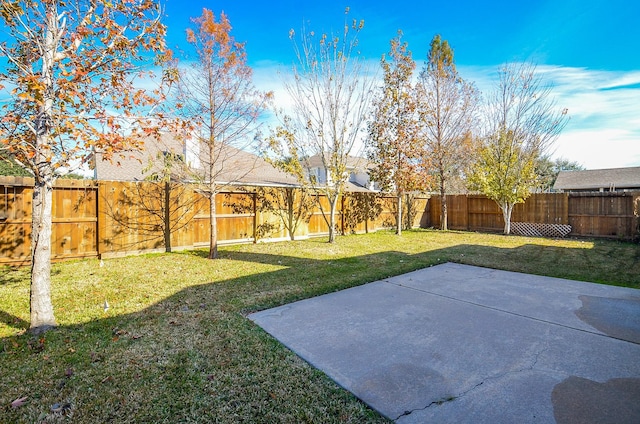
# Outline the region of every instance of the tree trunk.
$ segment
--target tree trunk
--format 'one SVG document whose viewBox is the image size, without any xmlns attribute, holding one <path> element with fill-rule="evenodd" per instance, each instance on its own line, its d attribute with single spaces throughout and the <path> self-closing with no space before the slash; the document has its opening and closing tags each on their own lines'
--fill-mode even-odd
<svg viewBox="0 0 640 424">
<path fill-rule="evenodd" d="M 328 243 L 335 243 L 335 215 L 339 196 L 338 194 L 334 194 L 330 202 L 330 208 L 329 231 L 329 238 Z"/>
<path fill-rule="evenodd" d="M 398 191 L 397 196 L 397 215 L 396 220 L 397 224 L 396 229 L 396 233 L 397 235 L 401 235 L 402 231 L 402 193 Z"/>
<path fill-rule="evenodd" d="M 441 178 L 440 195 L 441 193 L 441 230 L 445 231 L 448 230 L 448 217 L 447 198 L 444 178 Z"/>
<path fill-rule="evenodd" d="M 513 204 L 504 204 L 499 206 L 501 207 L 503 214 L 504 224 L 504 228 L 503 232 L 506 236 L 510 234 L 511 220 L 512 211 L 514 206 Z"/>
<path fill-rule="evenodd" d="M 52 178 L 36 181 L 34 188 L 32 206 L 31 280 L 30 303 L 30 329 L 37 334 L 57 325 L 56 324 L 51 297 L 51 244 L 52 222 Z"/>
<path fill-rule="evenodd" d="M 216 191 L 214 187 L 211 187 L 211 191 L 209 195 L 210 209 L 210 249 L 208 259 L 216 259 L 218 256 L 217 229 L 216 206 Z"/>
<path fill-rule="evenodd" d="M 295 233 L 297 226 L 294 222 L 295 205 L 294 204 L 295 200 L 294 189 L 290 188 L 286 188 L 286 196 L 287 204 L 288 212 L 287 210 L 288 220 L 288 229 L 291 242 L 295 240 Z"/>
<path fill-rule="evenodd" d="M 41 81 L 44 86 L 43 101 L 37 112 L 35 124 L 36 131 L 34 164 L 36 164 L 34 189 L 32 199 L 30 311 L 30 329 L 36 333 L 40 333 L 56 325 L 51 297 L 51 254 L 52 210 L 54 171 L 50 156 L 54 155 L 51 148 L 53 105 L 55 95 L 53 73 L 55 60 L 57 24 L 57 3 L 51 2 L 46 5 L 45 43 L 42 59 Z"/>
</svg>

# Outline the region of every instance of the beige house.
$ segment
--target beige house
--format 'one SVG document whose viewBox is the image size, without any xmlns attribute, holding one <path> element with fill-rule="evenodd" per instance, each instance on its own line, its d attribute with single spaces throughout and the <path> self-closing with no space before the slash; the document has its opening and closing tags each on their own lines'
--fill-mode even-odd
<svg viewBox="0 0 640 424">
<path fill-rule="evenodd" d="M 374 182 L 370 180 L 368 170 L 370 166 L 370 162 L 365 158 L 353 156 L 347 156 L 347 171 L 349 175 L 346 187 L 347 192 L 364 192 L 375 191 L 376 188 Z M 319 184 L 326 184 L 331 182 L 331 176 L 329 171 L 323 163 L 321 155 L 313 155 L 304 164 L 307 170 L 307 178 L 314 179 Z"/>
</svg>

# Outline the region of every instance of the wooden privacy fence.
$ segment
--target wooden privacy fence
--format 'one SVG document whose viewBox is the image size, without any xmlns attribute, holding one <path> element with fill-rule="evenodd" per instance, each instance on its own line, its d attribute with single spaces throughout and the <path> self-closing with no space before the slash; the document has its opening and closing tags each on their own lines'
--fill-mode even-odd
<svg viewBox="0 0 640 424">
<path fill-rule="evenodd" d="M 209 201 L 191 185 L 159 182 L 127 182 L 76 180 L 58 180 L 54 188 L 53 209 L 52 260 L 58 260 L 89 257 L 122 256 L 135 253 L 164 251 L 168 245 L 172 250 L 189 249 L 208 246 L 210 233 Z M 220 244 L 290 239 L 277 215 L 261 208 L 254 188 L 240 189 L 236 191 L 219 193 L 216 197 L 217 237 Z M 31 207 L 33 178 L 0 177 L 0 264 L 23 264 L 30 261 Z M 353 209 L 356 200 L 347 195 L 340 201 L 336 218 L 338 233 L 361 232 L 391 227 L 395 224 L 394 198 L 378 198 L 379 211 L 375 218 L 364 220 L 356 218 Z M 320 195 L 319 203 L 295 233 L 298 238 L 328 235 L 328 225 L 325 217 L 329 210 L 329 201 Z M 420 198 L 413 201 L 412 228 L 428 221 L 424 215 L 428 199 Z"/>
<path fill-rule="evenodd" d="M 88 257 L 117 256 L 143 252 L 164 251 L 167 245 L 173 250 L 208 246 L 210 225 L 208 200 L 191 185 L 171 183 L 94 181 L 88 180 L 59 180 L 54 188 L 53 211 L 52 260 Z M 640 208 L 640 193 L 615 193 L 534 194 L 523 204 L 516 205 L 511 221 L 572 226 L 570 235 L 601 237 L 631 240 L 639 237 L 638 217 Z M 236 191 L 221 193 L 216 198 L 218 240 L 220 244 L 289 239 L 289 235 L 275 212 L 263 209 L 256 188 L 240 189 Z M 15 264 L 28 263 L 30 256 L 32 178 L 0 177 L 0 263 Z M 336 219 L 338 232 L 344 233 L 372 231 L 395 226 L 395 197 L 368 199 L 354 193 L 346 195 L 339 203 Z M 448 221 L 450 229 L 494 232 L 503 230 L 503 220 L 501 212 L 495 203 L 483 196 L 454 195 L 448 197 Z M 405 218 L 405 227 L 440 227 L 440 197 L 405 198 L 405 204 L 410 213 Z M 295 234 L 297 238 L 328 235 L 328 226 L 325 216 L 329 209 L 328 200 L 320 195 L 317 204 Z M 375 210 L 362 214 L 363 202 Z"/>
<path fill-rule="evenodd" d="M 571 226 L 570 236 L 583 237 L 600 237 L 625 240 L 637 240 L 640 236 L 640 192 L 593 192 L 591 193 L 550 193 L 532 194 L 526 202 L 515 206 L 512 215 L 512 222 L 542 224 L 567 225 Z M 450 229 L 494 232 L 503 230 L 504 222 L 501 211 L 497 204 L 484 196 L 474 195 L 453 195 L 447 197 L 448 217 L 448 225 Z M 429 198 L 429 225 L 438 228 L 440 224 L 440 216 L 441 200 L 439 195 Z"/>
</svg>

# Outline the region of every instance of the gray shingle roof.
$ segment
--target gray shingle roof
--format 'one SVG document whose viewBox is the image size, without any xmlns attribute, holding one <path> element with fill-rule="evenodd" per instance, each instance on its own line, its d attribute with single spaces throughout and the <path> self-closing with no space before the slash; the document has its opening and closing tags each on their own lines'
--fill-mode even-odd
<svg viewBox="0 0 640 424">
<path fill-rule="evenodd" d="M 226 184 L 267 185 L 273 186 L 282 185 L 297 185 L 297 180 L 292 176 L 277 169 L 261 158 L 248 152 L 229 146 L 225 146 L 218 153 L 215 176 L 216 181 Z M 143 180 L 160 165 L 155 165 L 149 169 L 149 161 L 157 161 L 157 156 L 163 152 L 169 152 L 177 154 L 184 154 L 185 150 L 183 142 L 169 134 L 164 134 L 159 141 L 150 140 L 145 143 L 142 151 L 131 151 L 115 157 L 111 162 L 102 160 L 100 153 L 96 153 L 95 174 L 97 180 L 136 181 Z"/>
<path fill-rule="evenodd" d="M 370 163 L 366 158 L 355 156 L 348 155 L 346 159 L 346 165 L 347 169 L 352 169 L 365 170 L 369 167 Z M 305 165 L 310 168 L 319 167 L 323 167 L 322 158 L 321 154 L 317 154 L 312 156 L 307 159 Z"/>
<path fill-rule="evenodd" d="M 627 168 L 619 168 L 579 171 L 562 171 L 560 172 L 554 185 L 554 189 L 561 190 L 593 190 L 640 189 L 640 167 L 629 167 Z"/>
</svg>

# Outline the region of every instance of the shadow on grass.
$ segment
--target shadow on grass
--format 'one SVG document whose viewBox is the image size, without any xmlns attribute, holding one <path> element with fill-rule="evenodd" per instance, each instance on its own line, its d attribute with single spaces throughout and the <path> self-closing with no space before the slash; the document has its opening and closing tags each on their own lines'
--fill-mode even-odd
<svg viewBox="0 0 640 424">
<path fill-rule="evenodd" d="M 4 323 L 18 330 L 27 330 L 29 327 L 29 322 L 26 321 L 20 318 L 6 312 L 0 309 L 0 322 Z"/>
<path fill-rule="evenodd" d="M 388 422 L 282 346 L 243 316 L 248 313 L 347 288 L 446 262 L 452 262 L 582 280 L 607 280 L 607 244 L 595 256 L 583 250 L 543 245 L 524 245 L 513 248 L 461 244 L 414 254 L 394 251 L 323 260 L 306 257 L 230 250 L 223 250 L 222 258 L 241 262 L 273 265 L 276 270 L 186 288 L 138 312 L 108 317 L 84 324 L 60 327 L 36 340 L 28 334 L 0 339 L 0 405 L 8 405 L 15 399 L 28 396 L 30 401 L 18 408 L 6 408 L 8 422 L 30 422 L 58 419 L 52 405 L 69 404 L 74 422 L 119 421 L 140 422 L 161 421 L 240 422 Z M 637 259 L 619 283 L 638 288 Z M 184 254 L 206 261 L 206 250 L 169 254 Z M 27 324 L 6 313 L 0 318 L 14 322 L 17 329 Z"/>
</svg>

